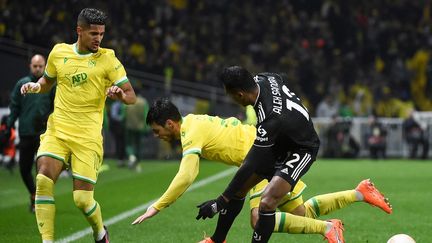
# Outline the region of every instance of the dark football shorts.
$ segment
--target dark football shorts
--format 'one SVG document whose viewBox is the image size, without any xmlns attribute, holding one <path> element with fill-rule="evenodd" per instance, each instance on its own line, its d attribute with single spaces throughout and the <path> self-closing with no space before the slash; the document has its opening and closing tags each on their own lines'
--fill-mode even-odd
<svg viewBox="0 0 432 243">
<path fill-rule="evenodd" d="M 318 149 L 297 149 L 286 153 L 286 156 L 280 157 L 281 159 L 276 162 L 274 175 L 281 177 L 285 180 L 294 188 L 297 183 L 304 174 L 308 171 L 310 167 L 316 159 Z"/>
</svg>

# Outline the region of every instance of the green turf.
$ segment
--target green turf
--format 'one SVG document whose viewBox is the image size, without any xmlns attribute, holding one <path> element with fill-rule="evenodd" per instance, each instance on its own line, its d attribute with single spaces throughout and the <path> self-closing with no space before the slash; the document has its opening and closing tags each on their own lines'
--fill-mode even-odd
<svg viewBox="0 0 432 243">
<path fill-rule="evenodd" d="M 362 203 L 357 203 L 323 218 L 341 218 L 345 225 L 345 237 L 347 242 L 385 242 L 392 235 L 399 233 L 409 234 L 419 242 L 432 242 L 432 237 L 428 232 L 432 223 L 432 215 L 427 204 L 432 197 L 432 193 L 429 187 L 431 180 L 432 163 L 419 161 L 390 160 L 377 162 L 366 160 L 318 160 L 303 179 L 307 183 L 308 187 L 304 194 L 305 199 L 314 195 L 353 188 L 362 178 L 371 178 L 375 183 L 390 199 L 395 212 L 391 215 Z M 217 220 L 195 221 L 197 210 L 195 206 L 201 202 L 216 197 L 225 187 L 232 175 L 186 193 L 174 204 L 155 217 L 137 226 L 129 225 L 140 213 L 109 226 L 112 242 L 195 242 L 201 239 L 204 231 L 211 235 Z M 112 161 L 107 161 L 111 169 L 101 174 L 96 189 L 96 198 L 102 206 L 104 219 L 106 220 L 156 198 L 165 190 L 178 167 L 178 163 L 162 162 L 142 162 L 142 173 L 116 168 Z M 28 212 L 28 196 L 17 170 L 12 175 L 0 167 L 0 242 L 40 242 L 34 215 Z M 56 221 L 56 238 L 60 239 L 88 227 L 85 220 L 73 203 L 70 178 L 61 178 L 56 185 L 55 194 L 57 212 Z M 233 226 L 228 237 L 228 242 L 250 242 L 251 230 L 249 224 L 248 203 Z M 300 235 L 274 234 L 269 242 L 321 242 L 321 235 Z M 229 168 L 219 163 L 202 162 L 198 181 Z M 76 242 L 92 242 L 91 236 L 87 235 Z"/>
</svg>

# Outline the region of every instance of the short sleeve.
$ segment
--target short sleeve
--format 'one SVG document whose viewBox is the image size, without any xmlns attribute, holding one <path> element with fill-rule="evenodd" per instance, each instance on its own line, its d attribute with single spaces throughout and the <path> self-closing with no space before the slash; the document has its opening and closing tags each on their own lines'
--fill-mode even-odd
<svg viewBox="0 0 432 243">
<path fill-rule="evenodd" d="M 201 155 L 201 151 L 203 146 L 205 137 L 202 132 L 199 125 L 195 124 L 194 125 L 194 126 L 189 129 L 183 129 L 183 127 L 182 126 L 181 135 L 181 139 L 183 155 L 184 156 L 188 154 L 196 154 Z"/>
<path fill-rule="evenodd" d="M 125 83 L 129 81 L 128 80 L 124 67 L 120 61 L 119 61 L 115 55 L 114 51 L 111 51 L 108 55 L 109 62 L 107 66 L 108 66 L 108 71 L 107 69 L 108 74 L 108 78 L 112 86 L 113 85 L 120 86 Z"/>
<path fill-rule="evenodd" d="M 57 49 L 57 44 L 52 50 L 49 55 L 47 61 L 47 62 L 44 73 L 44 77 L 50 80 L 56 79 L 57 75 L 57 70 L 55 64 L 56 53 L 58 48 Z"/>
</svg>

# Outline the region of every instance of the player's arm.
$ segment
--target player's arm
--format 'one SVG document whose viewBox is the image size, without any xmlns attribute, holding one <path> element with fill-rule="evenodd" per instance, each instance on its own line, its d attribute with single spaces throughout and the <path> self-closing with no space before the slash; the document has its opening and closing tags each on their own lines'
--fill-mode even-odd
<svg viewBox="0 0 432 243">
<path fill-rule="evenodd" d="M 136 96 L 133 88 L 130 82 L 127 77 L 126 71 L 124 67 L 115 55 L 114 51 L 111 50 L 106 57 L 107 63 L 106 68 L 108 78 L 111 82 L 112 87 L 109 87 L 106 93 L 108 97 L 112 99 L 119 100 L 126 104 L 134 104 L 136 101 Z"/>
<path fill-rule="evenodd" d="M 34 82 L 29 82 L 21 86 L 21 94 L 24 95 L 28 93 L 45 93 L 49 92 L 54 85 L 56 81 L 57 74 L 57 70 L 55 65 L 55 61 L 58 57 L 58 49 L 59 45 L 55 45 L 48 57 L 47 62 L 45 69 L 44 74 L 37 82 L 33 83 Z"/>
<path fill-rule="evenodd" d="M 189 187 L 193 182 L 198 174 L 199 170 L 199 158 L 198 154 L 186 154 L 182 159 L 179 170 L 166 191 L 153 205 L 148 208 L 147 212 L 142 215 L 135 220 L 132 224 L 138 224 L 147 219 L 157 214 L 161 210 L 167 207 L 176 201 Z"/>
<path fill-rule="evenodd" d="M 32 82 L 25 83 L 27 84 L 22 85 L 21 90 L 21 94 L 24 95 L 28 93 L 45 93 L 49 92 L 55 83 L 55 79 L 50 79 L 44 76 L 34 83 Z"/>
<path fill-rule="evenodd" d="M 132 86 L 130 82 L 126 82 L 119 86 L 115 85 L 114 85 L 109 88 L 107 92 L 107 96 L 112 99 L 117 99 L 121 101 L 126 104 L 134 104 L 136 101 L 136 95 Z"/>
</svg>

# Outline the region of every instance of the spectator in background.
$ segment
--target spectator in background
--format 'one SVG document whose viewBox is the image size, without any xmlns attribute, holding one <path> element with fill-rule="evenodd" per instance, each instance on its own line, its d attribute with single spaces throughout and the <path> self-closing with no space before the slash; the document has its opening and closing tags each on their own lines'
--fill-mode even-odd
<svg viewBox="0 0 432 243">
<path fill-rule="evenodd" d="M 3 132 L 8 129 L 6 126 L 7 115 L 6 115 L 1 118 L 0 134 L 1 132 L 0 141 L 0 165 L 4 166 L 5 167 L 11 172 L 15 164 L 15 158 L 16 152 L 15 141 L 16 135 L 15 128 L 12 127 L 7 133 Z"/>
<path fill-rule="evenodd" d="M 149 130 L 145 123 L 147 114 L 149 109 L 149 105 L 146 99 L 136 90 L 136 97 L 137 95 L 136 103 L 132 105 L 126 106 L 126 131 L 127 151 L 129 163 L 128 166 L 132 169 L 136 169 L 139 173 L 140 168 L 137 162 L 142 159 L 140 155 L 141 149 L 141 141 L 145 133 L 149 131 Z"/>
<path fill-rule="evenodd" d="M 109 127 L 112 134 L 114 138 L 115 146 L 115 154 L 117 161 L 117 166 L 121 167 L 125 166 L 126 151 L 125 134 L 125 112 L 126 106 L 120 100 L 115 100 L 111 105 L 109 114 Z"/>
<path fill-rule="evenodd" d="M 19 134 L 20 140 L 19 149 L 20 153 L 19 166 L 22 179 L 30 195 L 30 210 L 34 213 L 34 206 L 36 189 L 33 175 L 31 171 L 36 158 L 34 158 L 39 147 L 40 139 L 40 135 L 45 132 L 47 124 L 48 116 L 52 113 L 55 93 L 55 87 L 45 94 L 28 94 L 22 97 L 20 90 L 23 85 L 29 82 L 35 83 L 43 74 L 45 66 L 45 58 L 41 55 L 37 54 L 32 57 L 30 63 L 30 74 L 18 80 L 11 94 L 11 100 L 9 105 L 10 111 L 10 115 L 7 120 L 6 125 L 6 129 L 4 132 L 8 133 L 18 118 L 19 122 Z"/>
<path fill-rule="evenodd" d="M 340 105 L 333 95 L 327 94 L 323 100 L 318 104 L 316 114 L 317 117 L 332 117 L 339 114 Z"/>
<path fill-rule="evenodd" d="M 427 159 L 428 155 L 429 147 L 429 143 L 428 138 L 426 134 L 426 128 L 423 128 L 419 122 L 415 119 L 414 114 L 415 110 L 411 110 L 408 117 L 404 120 L 403 125 L 403 135 L 405 139 L 409 146 L 409 156 L 412 160 L 417 157 L 417 151 L 420 144 L 422 147 L 422 152 L 421 159 Z"/>
<path fill-rule="evenodd" d="M 374 115 L 370 115 L 369 118 L 368 122 L 369 128 L 368 126 L 367 140 L 367 144 L 369 148 L 370 153 L 370 157 L 374 159 L 385 158 L 386 158 L 386 151 L 387 143 L 386 141 L 387 131 L 383 125 L 378 121 L 376 116 Z"/>
<path fill-rule="evenodd" d="M 360 147 L 351 134 L 351 119 L 341 119 L 337 116 L 335 114 L 332 118 L 332 122 L 326 133 L 327 142 L 323 156 L 330 158 L 353 158 L 357 157 L 360 150 Z"/>
</svg>

